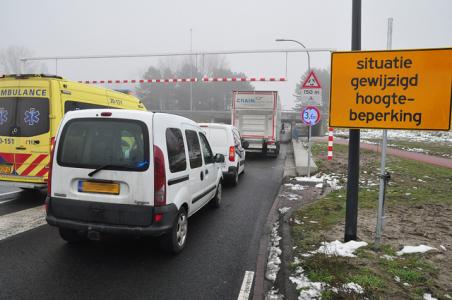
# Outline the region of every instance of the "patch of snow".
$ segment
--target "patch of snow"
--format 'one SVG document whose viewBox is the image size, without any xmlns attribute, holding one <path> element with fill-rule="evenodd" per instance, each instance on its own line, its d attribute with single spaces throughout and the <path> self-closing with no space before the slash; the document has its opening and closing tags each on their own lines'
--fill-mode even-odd
<svg viewBox="0 0 452 300">
<path fill-rule="evenodd" d="M 404 282 L 403 285 L 407 287 L 408 287 L 412 286 L 408 283 Z"/>
<path fill-rule="evenodd" d="M 393 261 L 395 257 L 393 256 L 387 255 L 384 255 L 380 256 L 381 258 L 391 261 Z"/>
<path fill-rule="evenodd" d="M 432 297 L 432 295 L 428 293 L 426 293 L 423 295 L 423 299 L 426 300 L 437 300 L 437 298 Z"/>
<path fill-rule="evenodd" d="M 282 197 L 284 197 L 291 201 L 300 200 L 302 199 L 302 196 L 300 195 L 295 194 L 291 193 L 286 193 L 282 195 L 284 196 Z"/>
<path fill-rule="evenodd" d="M 309 221 L 310 223 L 317 224 L 320 222 L 316 221 L 311 221 L 313 220 Z"/>
<path fill-rule="evenodd" d="M 297 191 L 297 190 L 299 191 L 304 190 L 304 187 L 303 186 L 298 184 L 287 183 L 285 184 L 284 185 L 291 188 L 292 190 Z"/>
<path fill-rule="evenodd" d="M 396 130 L 388 130 L 388 139 L 393 140 L 402 140 L 419 142 L 436 143 L 452 143 L 452 132 L 424 131 L 418 131 Z M 363 139 L 382 139 L 382 131 L 378 130 L 371 130 L 362 129 L 360 132 L 360 137 Z M 335 129 L 333 133 L 337 136 L 343 136 L 348 137 L 349 131 L 345 129 Z"/>
<path fill-rule="evenodd" d="M 284 214 L 288 212 L 291 208 L 289 207 L 281 207 L 283 208 L 279 208 L 278 210 L 280 214 Z"/>
<path fill-rule="evenodd" d="M 295 177 L 295 180 L 305 183 L 316 183 L 316 187 L 322 187 L 324 186 L 320 184 L 326 183 L 329 186 L 334 190 L 337 190 L 342 188 L 343 187 L 339 185 L 339 181 L 341 177 L 338 175 L 318 174 L 317 176 L 309 177 Z"/>
<path fill-rule="evenodd" d="M 394 280 L 399 283 L 401 281 L 399 277 L 397 275 L 396 277 L 395 275 Z"/>
<path fill-rule="evenodd" d="M 298 225 L 301 225 L 305 223 L 297 219 L 294 219 L 294 223 Z"/>
<path fill-rule="evenodd" d="M 448 295 L 450 294 L 445 294 L 444 297 L 450 299 L 452 299 L 452 296 Z"/>
<path fill-rule="evenodd" d="M 269 253 L 268 257 L 266 273 L 265 274 L 265 278 L 273 282 L 275 282 L 278 273 L 280 268 L 281 261 L 279 257 L 282 252 L 279 246 L 279 242 L 281 238 L 278 233 L 279 226 L 279 222 L 274 222 L 270 236 L 269 247 Z"/>
<path fill-rule="evenodd" d="M 360 294 L 364 293 L 364 289 L 358 284 L 352 282 L 350 283 L 349 283 L 342 285 L 342 290 L 343 290 L 347 292 L 354 292 Z"/>
<path fill-rule="evenodd" d="M 308 279 L 304 274 L 303 268 L 299 267 L 298 266 L 295 276 L 289 276 L 289 280 L 296 285 L 296 289 L 301 291 L 300 292 L 298 299 L 301 300 L 319 299 L 322 291 L 327 284 L 320 282 L 313 282 Z"/>
<path fill-rule="evenodd" d="M 446 247 L 442 245 L 440 245 L 440 247 L 443 251 L 447 251 Z"/>
<path fill-rule="evenodd" d="M 436 250 L 438 249 L 428 246 L 424 245 L 420 245 L 418 246 L 404 246 L 402 250 L 401 250 L 396 253 L 399 257 L 400 256 L 404 254 L 420 253 L 424 253 L 431 250 Z"/>
<path fill-rule="evenodd" d="M 323 183 L 319 183 L 314 186 L 317 188 L 323 188 Z"/>
<path fill-rule="evenodd" d="M 345 243 L 341 242 L 337 240 L 330 242 L 322 242 L 320 248 L 312 252 L 312 254 L 321 253 L 325 254 L 329 256 L 357 257 L 352 253 L 358 248 L 369 245 L 365 241 L 358 242 L 353 240 Z"/>
<path fill-rule="evenodd" d="M 265 300 L 280 300 L 284 299 L 284 296 L 280 294 L 279 295 L 279 290 L 276 290 L 272 288 L 272 289 L 268 291 L 265 297 Z"/>
</svg>

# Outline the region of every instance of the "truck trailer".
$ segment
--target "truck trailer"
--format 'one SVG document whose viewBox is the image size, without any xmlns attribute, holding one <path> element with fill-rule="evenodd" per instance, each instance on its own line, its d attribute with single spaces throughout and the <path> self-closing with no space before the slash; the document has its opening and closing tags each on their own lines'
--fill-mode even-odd
<svg viewBox="0 0 452 300">
<path fill-rule="evenodd" d="M 257 152 L 274 157 L 278 156 L 280 148 L 281 112 L 281 105 L 279 96 L 277 91 L 233 91 L 232 112 L 231 121 L 232 125 L 239 129 L 242 140 L 247 141 L 244 144 L 247 152 Z"/>
</svg>

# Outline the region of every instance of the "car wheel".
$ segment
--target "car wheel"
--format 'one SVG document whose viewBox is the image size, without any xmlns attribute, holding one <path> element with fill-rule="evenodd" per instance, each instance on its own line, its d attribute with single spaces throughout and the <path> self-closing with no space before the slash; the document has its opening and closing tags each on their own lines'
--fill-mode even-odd
<svg viewBox="0 0 452 300">
<path fill-rule="evenodd" d="M 214 197 L 211 201 L 211 205 L 215 208 L 219 208 L 221 204 L 222 196 L 222 185 L 221 181 L 220 181 L 217 188 L 216 193 Z"/>
<path fill-rule="evenodd" d="M 236 186 L 238 183 L 239 178 L 238 167 L 234 172 L 232 178 L 231 176 L 230 182 L 232 186 Z"/>
<path fill-rule="evenodd" d="M 82 235 L 82 234 L 75 230 L 64 228 L 59 228 L 59 233 L 62 239 L 69 243 L 73 244 L 75 243 L 79 243 L 87 240 L 86 236 Z"/>
<path fill-rule="evenodd" d="M 167 251 L 172 253 L 177 254 L 181 252 L 185 246 L 187 238 L 188 230 L 188 218 L 186 210 L 183 206 L 179 212 L 172 227 L 171 231 L 162 237 L 161 244 L 162 248 Z"/>
</svg>

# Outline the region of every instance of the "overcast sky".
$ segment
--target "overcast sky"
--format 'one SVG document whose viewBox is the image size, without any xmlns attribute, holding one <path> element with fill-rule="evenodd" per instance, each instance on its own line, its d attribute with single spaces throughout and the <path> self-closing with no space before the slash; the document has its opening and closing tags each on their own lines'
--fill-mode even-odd
<svg viewBox="0 0 452 300">
<path fill-rule="evenodd" d="M 298 40 L 310 48 L 329 48 L 349 51 L 351 43 L 351 0 L 303 0 L 283 1 L 265 0 L 189 1 L 177 0 L 169 1 L 129 0 L 125 1 L 113 0 L 38 0 L 0 0 L 0 49 L 11 45 L 26 46 L 37 56 L 124 54 L 185 51 L 190 50 L 190 29 L 192 29 L 192 43 L 194 51 L 284 48 L 297 48 L 295 43 L 275 43 L 275 38 L 288 38 Z M 393 49 L 452 47 L 452 0 L 362 0 L 362 49 L 385 49 L 387 36 L 387 17 L 394 17 Z M 158 66 L 158 58 L 68 61 L 58 63 L 58 74 L 73 80 L 126 79 L 138 79 L 149 65 Z M 247 76 L 285 76 L 285 60 L 283 54 L 229 55 L 226 58 L 232 70 L 245 72 Z M 285 108 L 292 107 L 295 84 L 307 67 L 306 53 L 289 54 L 288 67 L 288 83 L 258 83 L 256 89 L 279 90 Z M 311 67 L 329 68 L 329 53 L 311 53 Z M 55 73 L 55 62 L 47 61 L 49 73 Z"/>
</svg>

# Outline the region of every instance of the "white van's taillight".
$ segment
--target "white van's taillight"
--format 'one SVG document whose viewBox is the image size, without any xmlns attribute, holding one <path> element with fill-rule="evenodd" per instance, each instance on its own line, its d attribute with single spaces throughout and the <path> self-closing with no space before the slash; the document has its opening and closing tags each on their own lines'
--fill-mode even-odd
<svg viewBox="0 0 452 300">
<path fill-rule="evenodd" d="M 162 150 L 158 147 L 154 145 L 153 149 L 154 153 L 154 206 L 162 206 L 166 205 L 166 177 L 164 157 Z"/>
<path fill-rule="evenodd" d="M 235 160 L 235 148 L 234 146 L 230 146 L 229 149 L 229 161 L 234 162 Z"/>
<path fill-rule="evenodd" d="M 52 169 L 54 154 L 55 141 L 55 137 L 52 137 L 50 141 L 50 155 L 48 167 L 48 177 L 47 182 L 48 194 L 50 197 L 51 193 L 51 187 L 52 173 Z"/>
</svg>

